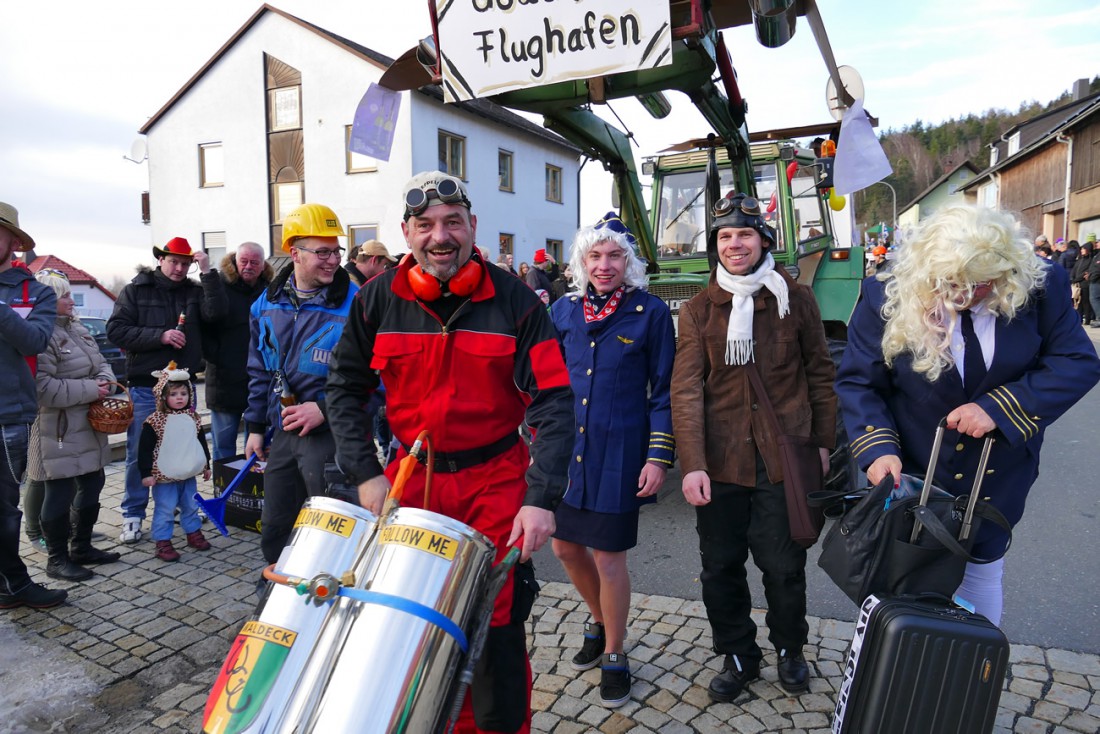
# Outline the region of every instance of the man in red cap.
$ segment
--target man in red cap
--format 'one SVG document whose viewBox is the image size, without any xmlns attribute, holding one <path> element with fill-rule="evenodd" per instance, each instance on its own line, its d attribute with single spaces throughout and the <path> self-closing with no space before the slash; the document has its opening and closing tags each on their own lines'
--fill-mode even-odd
<svg viewBox="0 0 1100 734">
<path fill-rule="evenodd" d="M 543 248 L 535 251 L 533 259 L 534 264 L 525 277 L 525 281 L 529 287 L 542 297 L 544 292 L 551 303 L 554 299 L 551 284 L 551 279 L 547 272 L 554 266 L 554 260 Z"/>
<path fill-rule="evenodd" d="M 201 345 L 200 321 L 211 322 L 224 317 L 227 311 L 226 295 L 221 279 L 204 251 L 193 252 L 186 238 L 174 237 L 162 247 L 153 246 L 153 255 L 159 262 L 156 270 L 140 265 L 137 276 L 120 292 L 107 326 L 108 338 L 126 351 L 128 383 L 134 414 L 127 436 L 125 494 L 122 504 L 123 523 L 120 540 L 125 543 L 135 543 L 142 538 L 142 525 L 149 499 L 149 489 L 143 486 L 137 464 L 138 445 L 142 424 L 155 408 L 153 389 L 157 379 L 152 373 L 163 368 L 171 361 L 194 376 L 204 368 Z M 186 277 L 193 262 L 198 266 L 201 284 Z"/>
</svg>

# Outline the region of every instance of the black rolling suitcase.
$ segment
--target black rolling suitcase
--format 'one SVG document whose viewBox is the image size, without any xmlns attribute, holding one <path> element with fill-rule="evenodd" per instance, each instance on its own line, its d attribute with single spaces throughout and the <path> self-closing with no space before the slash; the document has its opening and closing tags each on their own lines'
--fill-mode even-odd
<svg viewBox="0 0 1100 734">
<path fill-rule="evenodd" d="M 987 619 L 952 604 L 942 597 L 917 595 L 885 598 L 868 597 L 862 605 L 836 705 L 832 731 L 836 734 L 986 734 L 993 728 L 1009 659 L 1009 644 L 1003 633 Z"/>
</svg>

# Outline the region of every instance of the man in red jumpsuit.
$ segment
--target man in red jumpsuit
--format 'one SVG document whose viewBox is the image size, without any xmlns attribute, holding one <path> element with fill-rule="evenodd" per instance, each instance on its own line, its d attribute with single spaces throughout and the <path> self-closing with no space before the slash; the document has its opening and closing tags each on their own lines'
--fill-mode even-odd
<svg viewBox="0 0 1100 734">
<path fill-rule="evenodd" d="M 522 535 L 522 562 L 547 541 L 555 529 L 553 512 L 565 490 L 574 430 L 572 393 L 555 331 L 542 302 L 528 287 L 505 271 L 484 262 L 474 246 L 477 225 L 463 182 L 440 172 L 424 172 L 405 185 L 405 220 L 401 227 L 413 255 L 367 283 L 358 294 L 329 368 L 326 405 L 341 468 L 359 487 L 360 504 L 378 514 L 401 459 L 422 429 L 429 431 L 434 452 L 434 476 L 428 509 L 473 526 L 495 544 L 498 561 Z M 531 677 L 524 625 L 536 593 L 532 566 L 519 564 L 495 601 L 491 627 L 459 725 L 459 732 L 529 732 Z M 405 448 L 383 473 L 371 438 L 372 414 L 364 409 L 380 381 L 385 385 L 386 409 L 392 432 Z M 405 488 L 401 504 L 423 508 L 425 467 L 420 465 Z M 537 436 L 529 449 L 518 434 L 524 421 Z"/>
</svg>

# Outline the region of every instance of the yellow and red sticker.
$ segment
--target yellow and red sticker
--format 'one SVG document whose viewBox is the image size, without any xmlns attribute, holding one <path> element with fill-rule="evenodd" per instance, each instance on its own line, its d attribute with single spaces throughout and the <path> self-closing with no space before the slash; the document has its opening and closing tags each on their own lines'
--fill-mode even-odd
<svg viewBox="0 0 1100 734">
<path fill-rule="evenodd" d="M 295 631 L 251 620 L 244 625 L 234 642 L 206 703 L 203 720 L 203 733 L 208 734 L 239 734 L 247 729 L 260 711 L 277 678 L 297 636 Z"/>
</svg>

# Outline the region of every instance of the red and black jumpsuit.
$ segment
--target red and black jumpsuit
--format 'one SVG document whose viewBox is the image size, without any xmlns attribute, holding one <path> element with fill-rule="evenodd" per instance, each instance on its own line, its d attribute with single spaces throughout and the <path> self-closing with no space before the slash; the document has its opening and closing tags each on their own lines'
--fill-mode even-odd
<svg viewBox="0 0 1100 734">
<path fill-rule="evenodd" d="M 431 304 L 417 298 L 407 280 L 412 258 L 373 279 L 360 290 L 330 364 L 326 402 L 341 468 L 357 485 L 382 473 L 371 439 L 371 416 L 364 409 L 380 380 L 385 386 L 387 416 L 394 436 L 407 448 L 422 430 L 429 430 L 436 458 L 429 510 L 451 517 L 476 528 L 495 544 L 499 560 L 505 555 L 515 516 L 524 504 L 554 511 L 564 492 L 573 437 L 574 414 L 568 376 L 556 333 L 543 303 L 524 283 L 503 270 L 478 261 L 483 272 L 479 284 L 469 297 L 446 295 Z M 495 601 L 491 630 L 459 726 L 460 731 L 529 732 L 531 675 L 527 657 L 524 625 L 534 594 L 515 579 L 534 572 L 519 566 Z M 419 465 L 404 490 L 403 505 L 423 507 L 424 467 Z M 517 432 L 524 420 L 537 435 L 529 451 Z M 386 473 L 392 481 L 399 461 L 393 461 Z"/>
</svg>

